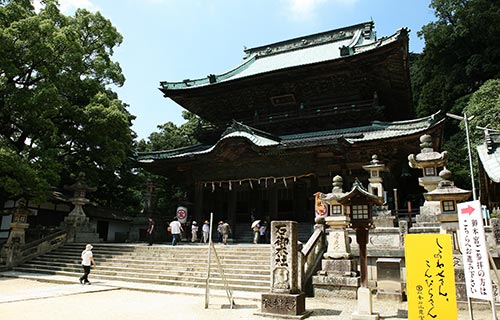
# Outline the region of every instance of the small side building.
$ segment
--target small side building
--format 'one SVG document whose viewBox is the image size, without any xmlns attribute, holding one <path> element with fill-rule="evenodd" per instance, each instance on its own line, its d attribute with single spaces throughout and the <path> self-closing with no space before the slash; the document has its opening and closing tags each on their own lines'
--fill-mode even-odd
<svg viewBox="0 0 500 320">
<path fill-rule="evenodd" d="M 477 149 L 479 160 L 480 197 L 481 203 L 487 207 L 491 212 L 496 211 L 500 211 L 500 131 L 490 130 L 486 129 L 485 132 L 484 143 L 478 146 Z"/>
</svg>

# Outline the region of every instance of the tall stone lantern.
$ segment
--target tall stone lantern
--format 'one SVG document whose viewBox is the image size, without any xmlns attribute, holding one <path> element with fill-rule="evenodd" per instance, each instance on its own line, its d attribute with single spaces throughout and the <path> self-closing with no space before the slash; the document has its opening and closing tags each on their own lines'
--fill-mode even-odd
<svg viewBox="0 0 500 320">
<path fill-rule="evenodd" d="M 96 232 L 96 227 L 90 224 L 89 219 L 85 214 L 83 207 L 91 201 L 85 197 L 87 192 L 93 192 L 97 190 L 97 188 L 88 186 L 85 180 L 85 175 L 82 171 L 78 176 L 75 183 L 69 186 L 65 186 L 65 189 L 73 191 L 73 195 L 69 200 L 74 206 L 73 210 L 65 217 L 64 222 L 65 227 L 68 233 L 68 241 L 83 242 L 98 242 L 99 238 Z"/>
<path fill-rule="evenodd" d="M 371 161 L 369 165 L 363 165 L 363 169 L 369 172 L 369 177 L 368 192 L 369 192 L 377 196 L 382 198 L 384 193 L 383 180 L 381 173 L 386 170 L 386 166 L 378 160 L 378 155 L 374 154 Z"/>
<path fill-rule="evenodd" d="M 374 314 L 372 308 L 372 297 L 370 289 L 368 287 L 368 270 L 367 247 L 369 231 L 373 226 L 373 209 L 374 205 L 383 205 L 383 199 L 369 192 L 363 188 L 360 182 L 356 179 L 350 192 L 346 193 L 343 197 L 339 199 L 340 203 L 349 208 L 350 225 L 356 232 L 356 240 L 359 246 L 360 286 L 358 289 L 358 311 L 352 315 L 352 319 L 379 319 L 378 314 Z"/>
<path fill-rule="evenodd" d="M 429 135 L 424 135 L 420 137 L 420 143 L 421 151 L 418 155 L 410 154 L 408 157 L 410 168 L 417 168 L 422 170 L 423 176 L 419 178 L 419 185 L 429 192 L 436 189 L 441 179 L 438 174 L 438 169 L 445 166 L 448 155 L 446 151 L 440 153 L 433 150 L 432 137 Z M 426 199 L 425 203 L 420 209 L 420 214 L 416 216 L 417 225 L 422 226 L 432 226 L 436 224 L 437 220 L 436 214 L 439 210 L 439 202 Z"/>
<path fill-rule="evenodd" d="M 374 154 L 369 164 L 362 167 L 369 173 L 368 184 L 368 192 L 372 193 L 372 194 L 381 198 L 384 198 L 384 190 L 382 174 L 386 169 L 385 164 L 379 161 L 378 156 Z M 392 216 L 390 210 L 388 210 L 387 206 L 383 206 L 375 208 L 377 209 L 374 215 L 374 223 L 377 228 L 382 227 L 394 227 L 395 216 Z"/>
</svg>

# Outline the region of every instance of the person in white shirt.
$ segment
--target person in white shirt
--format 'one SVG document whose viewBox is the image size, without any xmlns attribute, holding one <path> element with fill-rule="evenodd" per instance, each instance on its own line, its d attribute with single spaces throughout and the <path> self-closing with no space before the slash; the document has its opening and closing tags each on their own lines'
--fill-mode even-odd
<svg viewBox="0 0 500 320">
<path fill-rule="evenodd" d="M 180 233 L 184 231 L 182 227 L 180 222 L 175 218 L 176 219 L 169 224 L 171 233 L 173 238 L 172 241 L 172 245 L 175 246 L 180 240 Z"/>
<path fill-rule="evenodd" d="M 207 243 L 209 239 L 210 226 L 208 221 L 206 220 L 203 225 L 202 227 L 203 237 L 202 239 L 204 243 Z"/>
<path fill-rule="evenodd" d="M 90 270 L 92 265 L 96 266 L 93 256 L 92 250 L 93 246 L 91 244 L 87 244 L 85 250 L 81 252 L 81 257 L 82 261 L 81 264 L 83 268 L 84 272 L 83 276 L 79 278 L 80 283 L 82 284 L 86 284 L 90 285 L 91 284 L 88 279 L 88 275 L 90 274 Z"/>
<path fill-rule="evenodd" d="M 192 224 L 191 231 L 192 235 L 191 242 L 197 242 L 198 238 L 197 240 L 198 226 L 196 221 L 193 221 Z"/>
</svg>

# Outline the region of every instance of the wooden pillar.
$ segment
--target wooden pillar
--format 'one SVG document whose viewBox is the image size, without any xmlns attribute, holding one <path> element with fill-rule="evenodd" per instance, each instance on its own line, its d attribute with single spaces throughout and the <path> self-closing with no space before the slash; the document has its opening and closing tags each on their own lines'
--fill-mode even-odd
<svg viewBox="0 0 500 320">
<path fill-rule="evenodd" d="M 195 221 L 198 221 L 199 226 L 201 227 L 203 223 L 204 219 L 203 206 L 203 194 L 204 190 L 203 185 L 201 182 L 195 182 L 195 211 L 194 213 Z"/>
<path fill-rule="evenodd" d="M 361 287 L 368 287 L 368 280 L 367 282 L 368 275 L 368 271 L 367 266 L 368 268 L 367 249 L 368 237 L 369 233 L 368 229 L 363 227 L 359 227 L 355 229 L 356 231 L 356 239 L 359 246 L 359 255 L 360 263 L 359 261 L 360 269 L 360 277 Z"/>
<path fill-rule="evenodd" d="M 231 228 L 232 232 L 233 239 L 237 237 L 236 230 L 236 214 L 237 198 L 235 189 L 230 191 L 228 191 L 228 216 L 227 221 Z"/>
<path fill-rule="evenodd" d="M 269 210 L 271 221 L 279 219 L 278 218 L 278 191 L 275 185 L 269 188 Z"/>
</svg>

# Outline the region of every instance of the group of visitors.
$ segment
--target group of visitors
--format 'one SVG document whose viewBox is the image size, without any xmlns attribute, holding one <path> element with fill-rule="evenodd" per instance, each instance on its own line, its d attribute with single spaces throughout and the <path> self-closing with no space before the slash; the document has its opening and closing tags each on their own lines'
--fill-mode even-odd
<svg viewBox="0 0 500 320">
<path fill-rule="evenodd" d="M 208 243 L 209 239 L 210 227 L 208 220 L 205 220 L 201 228 L 201 237 L 198 237 L 199 229 L 198 223 L 194 221 L 191 222 L 191 242 L 193 243 L 197 242 Z M 178 219 L 174 217 L 174 220 L 168 224 L 167 230 L 172 236 L 172 245 L 175 246 L 179 243 L 181 239 L 181 234 L 185 231 L 182 225 Z M 218 241 L 223 244 L 227 245 L 228 240 L 229 236 L 232 232 L 230 225 L 228 223 L 221 220 L 218 224 L 217 228 L 218 236 Z M 151 246 L 153 244 L 155 229 L 155 223 L 152 217 L 148 217 L 148 226 L 146 230 L 146 234 L 148 242 L 148 246 Z"/>
<path fill-rule="evenodd" d="M 82 265 L 84 273 L 79 279 L 79 283 L 90 285 L 88 278 L 92 266 L 96 265 L 94 260 L 92 251 L 93 247 L 91 244 L 87 244 L 85 250 L 81 252 Z M 269 243 L 266 221 L 254 220 L 251 227 L 254 234 L 253 243 Z M 170 222 L 167 229 L 172 235 L 172 246 L 176 246 L 181 241 L 181 232 L 184 232 L 182 225 L 176 217 L 172 222 Z M 217 227 L 218 237 L 218 242 L 227 245 L 229 235 L 232 231 L 230 226 L 228 223 L 220 220 Z M 149 246 L 153 245 L 155 229 L 155 223 L 152 217 L 148 217 L 148 226 L 146 230 L 146 234 Z M 202 226 L 200 242 L 206 243 L 209 241 L 210 227 L 208 220 L 205 220 Z M 192 221 L 191 226 L 191 242 L 198 242 L 198 236 L 199 228 L 196 221 Z"/>
</svg>

